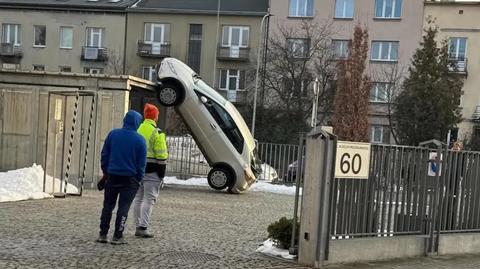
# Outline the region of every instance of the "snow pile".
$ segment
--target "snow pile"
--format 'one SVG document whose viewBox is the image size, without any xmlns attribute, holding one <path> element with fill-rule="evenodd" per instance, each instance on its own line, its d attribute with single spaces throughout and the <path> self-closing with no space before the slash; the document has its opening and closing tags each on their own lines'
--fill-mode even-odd
<svg viewBox="0 0 480 269">
<path fill-rule="evenodd" d="M 264 242 L 263 243 L 256 251 L 265 254 L 280 257 L 287 259 L 293 260 L 296 256 L 289 254 L 289 251 L 287 250 L 276 247 L 274 241 L 270 239 L 269 239 Z"/>
<path fill-rule="evenodd" d="M 254 183 L 250 189 L 250 191 L 261 192 L 266 192 L 278 194 L 291 195 L 295 195 L 296 186 L 289 186 L 283 185 L 273 184 L 266 182 L 259 181 L 259 182 Z M 209 186 L 206 178 L 191 178 L 187 180 L 181 180 L 174 177 L 164 177 L 164 183 L 167 184 L 179 185 L 188 186 L 204 186 L 208 187 Z M 300 193 L 301 195 L 301 190 Z"/>
<path fill-rule="evenodd" d="M 41 166 L 35 164 L 31 167 L 0 173 L 0 202 L 15 201 L 33 199 L 43 199 L 53 197 L 48 193 L 52 193 L 52 184 L 54 182 L 56 191 L 59 191 L 60 181 L 58 178 L 53 181 L 52 177 L 48 176 L 46 182 L 46 194 L 43 190 L 44 171 Z M 70 183 L 67 188 L 67 192 L 72 193 L 78 193 L 78 189 Z"/>
</svg>

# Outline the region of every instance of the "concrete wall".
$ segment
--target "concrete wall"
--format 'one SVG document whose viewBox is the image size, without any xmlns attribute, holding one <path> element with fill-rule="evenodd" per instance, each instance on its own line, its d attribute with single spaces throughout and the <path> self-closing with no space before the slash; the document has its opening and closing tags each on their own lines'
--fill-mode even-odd
<svg viewBox="0 0 480 269">
<path fill-rule="evenodd" d="M 61 178 L 65 173 L 69 147 L 75 99 L 75 95 L 64 95 L 78 89 L 91 92 L 96 95 L 90 141 L 89 156 L 87 162 L 86 179 L 87 187 L 93 187 L 100 172 L 100 153 L 105 137 L 112 128 L 121 127 L 124 115 L 129 108 L 130 91 L 134 88 L 137 90 L 150 91 L 154 84 L 131 77 L 114 77 L 55 74 L 19 72 L 0 72 L 0 171 L 15 169 L 30 166 L 34 163 L 42 165 L 49 175 Z M 92 103 L 92 96 L 80 97 L 77 120 L 74 137 L 70 174 L 72 183 L 77 185 L 80 168 L 83 168 Z M 58 131 L 57 126 L 63 122 L 63 134 Z M 50 92 L 50 108 L 48 105 Z"/>
<path fill-rule="evenodd" d="M 442 234 L 440 237 L 438 254 L 442 255 L 446 255 L 467 254 L 476 254 L 480 253 L 480 234 L 476 233 L 477 234 Z"/>
<path fill-rule="evenodd" d="M 462 113 L 464 120 L 459 126 L 459 132 L 458 137 L 461 141 L 472 133 L 473 129 L 477 124 L 472 121 L 472 116 L 475 111 L 476 106 L 480 106 L 480 95 L 478 92 L 478 86 L 480 82 L 480 78 L 476 74 L 480 73 L 480 51 L 477 49 L 480 45 L 480 20 L 477 18 L 480 11 L 480 6 L 478 3 L 468 4 L 462 3 L 446 4 L 437 3 L 439 4 L 425 4 L 425 15 L 436 18 L 436 24 L 440 27 L 439 40 L 447 39 L 453 37 L 467 38 L 467 67 L 468 75 L 464 81 L 463 94 L 461 101 Z"/>
<path fill-rule="evenodd" d="M 338 240 L 330 240 L 330 246 L 328 264 L 339 263 L 349 263 L 369 261 L 373 261 L 420 256 L 424 254 L 425 248 L 425 237 L 417 236 L 398 236 L 394 237 L 383 237 L 367 238 Z"/>
<path fill-rule="evenodd" d="M 189 27 L 190 24 L 203 24 L 201 60 L 200 74 L 206 83 L 214 85 L 213 81 L 214 63 L 216 60 L 216 79 L 218 82 L 218 69 L 251 69 L 255 62 L 219 61 L 215 59 L 215 55 L 219 42 L 216 41 L 217 19 L 215 15 L 170 14 L 152 13 L 142 13 L 130 12 L 128 16 L 127 45 L 127 55 L 126 68 L 129 73 L 141 77 L 142 66 L 155 65 L 161 61 L 161 58 L 154 58 L 142 57 L 137 55 L 138 46 L 137 44 L 138 40 L 144 40 L 144 35 L 145 23 L 163 23 L 170 24 L 170 30 L 171 56 L 186 62 L 188 53 Z M 250 27 L 249 45 L 251 58 L 255 58 L 260 32 L 260 27 L 261 17 L 245 16 L 220 16 L 219 40 L 221 41 L 222 35 L 222 26 L 227 25 L 246 26 Z"/>
<path fill-rule="evenodd" d="M 354 15 L 353 19 L 338 19 L 334 18 L 336 0 L 324 0 L 320 1 L 314 1 L 314 7 L 313 18 L 307 18 L 307 20 L 315 20 L 321 23 L 331 23 L 332 39 L 347 40 L 352 39 L 354 27 L 357 25 L 368 28 L 370 43 L 371 46 L 371 41 L 399 41 L 399 55 L 398 66 L 407 74 L 407 69 L 411 58 L 421 39 L 424 16 L 423 12 L 424 0 L 403 0 L 401 19 L 376 19 L 374 15 L 375 5 L 375 0 L 367 0 L 355 1 Z M 299 25 L 301 19 L 289 17 L 289 0 L 275 0 L 270 2 L 273 16 L 269 27 L 273 36 L 277 30 L 279 25 Z M 385 116 L 388 109 L 386 104 L 372 102 L 370 124 L 388 126 L 388 120 Z M 368 57 L 369 74 L 373 81 L 382 82 L 378 77 L 382 77 L 383 70 L 390 70 L 392 63 L 387 63 L 370 61 L 370 52 Z"/>
<path fill-rule="evenodd" d="M 60 71 L 59 66 L 70 66 L 73 72 L 84 73 L 84 67 L 99 68 L 104 68 L 105 73 L 114 73 L 112 67 L 115 63 L 117 70 L 123 70 L 119 64 L 123 64 L 125 23 L 125 13 L 106 13 L 102 12 L 96 13 L 90 12 L 68 11 L 35 10 L 13 9 L 0 9 L 0 24 L 21 24 L 21 46 L 23 50 L 23 56 L 20 63 L 21 70 L 33 70 L 33 65 L 44 65 L 46 71 Z M 107 48 L 110 64 L 103 62 L 81 61 L 81 47 L 86 45 L 86 27 L 98 27 L 105 28 L 103 46 Z M 60 48 L 60 26 L 73 27 L 73 49 L 68 49 Z M 34 25 L 46 25 L 46 47 L 42 48 L 34 47 Z"/>
</svg>

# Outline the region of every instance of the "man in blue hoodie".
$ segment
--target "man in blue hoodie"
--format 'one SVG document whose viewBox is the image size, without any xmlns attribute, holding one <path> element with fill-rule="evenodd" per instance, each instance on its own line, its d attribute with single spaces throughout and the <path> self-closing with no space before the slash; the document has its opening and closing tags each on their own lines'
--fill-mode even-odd
<svg viewBox="0 0 480 269">
<path fill-rule="evenodd" d="M 126 243 L 123 237 L 123 233 L 128 214 L 129 209 L 144 176 L 146 164 L 146 140 L 136 132 L 143 119 L 139 113 L 131 110 L 125 116 L 123 122 L 123 128 L 112 130 L 108 135 L 105 141 L 101 154 L 101 167 L 104 175 L 109 175 L 105 185 L 104 202 L 101 217 L 99 238 L 96 242 L 107 243 L 107 237 L 113 210 L 118 200 L 118 206 L 115 225 L 115 229 L 111 243 L 117 245 Z"/>
</svg>

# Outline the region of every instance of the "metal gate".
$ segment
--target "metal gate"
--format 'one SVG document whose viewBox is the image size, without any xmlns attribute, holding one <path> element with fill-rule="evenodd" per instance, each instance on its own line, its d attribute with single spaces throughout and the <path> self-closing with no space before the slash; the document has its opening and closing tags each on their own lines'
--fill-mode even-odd
<svg viewBox="0 0 480 269">
<path fill-rule="evenodd" d="M 73 91 L 63 92 L 57 91 L 48 93 L 48 110 L 46 126 L 46 136 L 45 165 L 43 189 L 44 192 L 53 193 L 57 195 L 82 195 L 84 186 L 85 174 L 87 170 L 88 158 L 93 155 L 91 151 L 91 142 L 95 126 L 94 121 L 97 111 L 97 96 L 95 92 L 83 91 Z"/>
</svg>

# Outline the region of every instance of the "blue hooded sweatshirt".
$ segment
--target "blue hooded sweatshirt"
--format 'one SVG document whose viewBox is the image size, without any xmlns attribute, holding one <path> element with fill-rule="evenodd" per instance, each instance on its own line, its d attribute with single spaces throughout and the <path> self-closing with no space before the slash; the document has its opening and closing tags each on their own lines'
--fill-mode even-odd
<svg viewBox="0 0 480 269">
<path fill-rule="evenodd" d="M 123 119 L 123 128 L 113 130 L 108 134 L 101 152 L 101 167 L 103 172 L 108 174 L 122 176 L 131 176 L 136 178 L 138 182 L 142 181 L 145 172 L 146 162 L 146 142 L 144 138 L 136 132 L 141 123 L 143 118 L 137 111 L 130 110 Z"/>
</svg>

